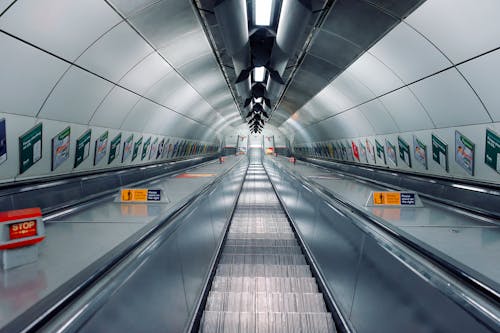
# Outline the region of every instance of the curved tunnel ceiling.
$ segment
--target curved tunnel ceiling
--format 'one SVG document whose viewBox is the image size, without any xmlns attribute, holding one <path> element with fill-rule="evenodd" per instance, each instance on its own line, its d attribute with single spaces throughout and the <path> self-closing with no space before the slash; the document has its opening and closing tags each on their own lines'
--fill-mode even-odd
<svg viewBox="0 0 500 333">
<path fill-rule="evenodd" d="M 0 88 L 0 112 L 66 122 L 211 141 L 221 129 L 214 125 L 228 126 L 223 120 L 237 112 L 237 108 L 195 12 L 190 2 L 185 0 L 167 1 L 82 0 L 68 1 L 62 0 L 40 1 L 0 1 Z M 230 126 L 224 130 L 232 131 Z"/>
</svg>

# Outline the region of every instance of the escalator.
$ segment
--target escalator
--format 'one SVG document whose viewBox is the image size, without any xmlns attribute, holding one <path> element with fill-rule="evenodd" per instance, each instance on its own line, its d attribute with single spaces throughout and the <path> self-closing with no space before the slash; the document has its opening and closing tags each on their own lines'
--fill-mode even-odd
<svg viewBox="0 0 500 333">
<path fill-rule="evenodd" d="M 201 320 L 200 332 L 336 332 L 335 325 L 308 265 L 285 213 L 273 189 L 269 179 L 260 160 L 259 155 L 254 153 L 250 158 L 250 163 L 231 223 L 226 238 Z"/>
</svg>

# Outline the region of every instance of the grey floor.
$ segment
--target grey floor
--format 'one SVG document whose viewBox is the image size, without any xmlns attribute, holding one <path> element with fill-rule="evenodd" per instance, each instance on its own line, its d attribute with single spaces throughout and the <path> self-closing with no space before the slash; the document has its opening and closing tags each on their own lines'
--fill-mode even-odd
<svg viewBox="0 0 500 333">
<path fill-rule="evenodd" d="M 316 183 L 354 205 L 365 210 L 374 216 L 397 228 L 413 239 L 434 249 L 436 253 L 454 261 L 463 268 L 469 270 L 481 280 L 496 290 L 500 290 L 500 266 L 499 262 L 500 246 L 500 223 L 453 209 L 427 200 L 423 200 L 424 208 L 394 208 L 364 207 L 371 192 L 388 189 L 365 182 L 356 180 L 350 177 L 322 168 L 315 167 L 311 164 L 298 161 L 296 165 L 291 164 L 286 158 L 272 158 L 283 167 L 306 178 L 312 183 Z"/>
<path fill-rule="evenodd" d="M 175 175 L 159 179 L 144 186 L 163 189 L 169 200 L 166 204 L 125 204 L 114 202 L 115 197 L 74 214 L 60 217 L 46 224 L 46 239 L 41 243 L 38 262 L 6 271 L 0 270 L 0 329 L 4 326 L 67 281 L 137 232 L 151 224 L 156 223 L 169 213 L 184 199 L 202 188 L 236 163 L 241 157 L 227 157 L 225 164 L 214 162 L 190 169 L 188 173 L 207 174 L 202 177 L 186 178 Z"/>
<path fill-rule="evenodd" d="M 228 233 L 226 241 L 208 298 L 201 325 L 200 332 L 335 332 L 335 327 L 331 315 L 327 310 L 322 294 L 318 290 L 317 285 L 284 212 L 280 205 L 262 165 L 258 163 L 251 163 L 243 187 Z"/>
</svg>

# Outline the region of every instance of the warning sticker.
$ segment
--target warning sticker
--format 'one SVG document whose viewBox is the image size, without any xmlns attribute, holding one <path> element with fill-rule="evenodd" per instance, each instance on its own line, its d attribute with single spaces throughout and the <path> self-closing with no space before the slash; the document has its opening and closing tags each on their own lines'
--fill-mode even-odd
<svg viewBox="0 0 500 333">
<path fill-rule="evenodd" d="M 9 227 L 9 236 L 10 240 L 12 240 L 29 237 L 36 236 L 37 234 L 37 222 L 36 220 L 32 220 L 30 221 L 25 221 L 17 223 L 10 224 Z"/>
<path fill-rule="evenodd" d="M 372 203 L 375 206 L 417 206 L 417 198 L 415 193 L 411 192 L 393 192 L 387 191 L 389 192 L 373 192 L 373 196 Z"/>
<path fill-rule="evenodd" d="M 176 176 L 176 178 L 196 178 L 213 177 L 217 175 L 213 173 L 184 173 Z"/>
<path fill-rule="evenodd" d="M 157 201 L 161 201 L 161 190 L 157 189 L 121 189 L 121 202 L 140 202 Z"/>
</svg>

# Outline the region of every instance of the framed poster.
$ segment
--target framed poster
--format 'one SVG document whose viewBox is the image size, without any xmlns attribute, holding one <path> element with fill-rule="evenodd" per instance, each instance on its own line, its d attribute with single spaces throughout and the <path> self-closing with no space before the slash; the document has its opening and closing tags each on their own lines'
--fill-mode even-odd
<svg viewBox="0 0 500 333">
<path fill-rule="evenodd" d="M 428 169 L 427 158 L 427 148 L 425 144 L 414 135 L 413 138 L 414 150 L 414 154 L 415 160 L 419 163 L 426 169 Z"/>
<path fill-rule="evenodd" d="M 119 154 L 120 153 L 119 148 L 120 147 L 122 134 L 120 132 L 119 134 L 115 136 L 115 138 L 111 141 L 110 146 L 110 150 L 108 158 L 108 164 L 111 164 Z"/>
<path fill-rule="evenodd" d="M 69 159 L 70 147 L 70 134 L 71 130 L 69 126 L 55 136 L 52 140 L 52 153 L 51 170 L 53 171 L 57 169 L 62 163 Z"/>
<path fill-rule="evenodd" d="M 4 118 L 0 119 L 0 164 L 1 164 L 7 160 L 7 140 L 6 125 L 6 121 Z"/>
<path fill-rule="evenodd" d="M 356 160 L 360 161 L 360 158 L 359 151 L 358 147 L 354 141 L 351 141 L 352 151 L 353 156 Z"/>
<path fill-rule="evenodd" d="M 143 139 L 142 135 L 134 144 L 132 156 L 132 161 L 134 161 L 138 155 L 139 150 L 141 146 Z"/>
<path fill-rule="evenodd" d="M 359 141 L 359 146 L 360 160 L 361 162 L 368 163 L 368 160 L 366 148 L 363 144 L 362 141 Z"/>
<path fill-rule="evenodd" d="M 490 129 L 486 129 L 485 157 L 485 164 L 490 167 L 498 173 L 500 173 L 500 136 Z"/>
<path fill-rule="evenodd" d="M 449 172 L 448 153 L 448 144 L 433 134 L 431 135 L 432 145 L 432 157 L 435 162 L 445 169 L 446 172 Z"/>
<path fill-rule="evenodd" d="M 455 131 L 455 159 L 456 163 L 462 167 L 469 175 L 474 176 L 474 164 L 475 144 L 469 139 L 463 135 L 459 131 Z"/>
<path fill-rule="evenodd" d="M 384 164 L 387 164 L 385 153 L 384 146 L 381 144 L 376 140 L 375 139 L 376 149 L 376 154 L 378 158 L 382 160 Z"/>
<path fill-rule="evenodd" d="M 121 162 L 123 163 L 125 161 L 130 157 L 132 153 L 133 139 L 133 134 L 132 134 L 124 141 L 123 148 L 122 158 Z"/>
<path fill-rule="evenodd" d="M 75 155 L 74 168 L 78 167 L 89 155 L 90 151 L 91 135 L 91 129 L 89 129 L 81 135 L 76 141 Z"/>
<path fill-rule="evenodd" d="M 396 149 L 395 145 L 392 144 L 389 140 L 385 139 L 385 146 L 387 154 L 388 159 L 396 166 L 397 166 L 397 162 Z"/>
<path fill-rule="evenodd" d="M 376 163 L 375 150 L 375 149 L 370 140 L 367 139 L 365 140 L 366 144 L 367 155 L 367 159 L 370 162 L 375 164 Z"/>
<path fill-rule="evenodd" d="M 150 137 L 144 142 L 141 156 L 141 160 L 144 160 L 146 157 L 148 153 L 148 149 L 150 145 L 151 141 L 151 137 Z"/>
<path fill-rule="evenodd" d="M 350 142 L 346 142 L 347 158 L 348 161 L 354 161 L 354 158 L 352 146 L 348 143 Z"/>
<path fill-rule="evenodd" d="M 95 145 L 94 165 L 97 165 L 105 156 L 107 152 L 108 136 L 109 132 L 107 131 L 106 131 L 96 140 Z"/>
<path fill-rule="evenodd" d="M 20 162 L 19 166 L 20 174 L 25 172 L 42 158 L 42 123 L 39 123 L 19 137 L 19 156 Z"/>
<path fill-rule="evenodd" d="M 165 143 L 165 139 L 162 139 L 159 144 L 158 146 L 158 150 L 156 155 L 156 159 L 160 158 L 163 154 L 164 147 Z"/>
<path fill-rule="evenodd" d="M 155 138 L 151 146 L 151 148 L 148 160 L 155 159 L 156 157 L 157 152 L 158 148 L 158 138 Z"/>
<path fill-rule="evenodd" d="M 163 150 L 161 158 L 164 159 L 167 157 L 168 153 L 168 147 L 170 139 L 167 139 L 164 144 L 163 146 Z"/>
<path fill-rule="evenodd" d="M 398 141 L 399 155 L 400 159 L 404 161 L 404 163 L 408 165 L 407 166 L 411 168 L 412 167 L 410 150 L 410 146 L 404 139 L 399 136 L 398 137 Z"/>
</svg>

